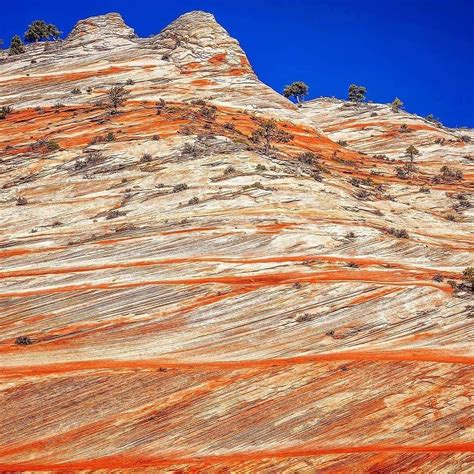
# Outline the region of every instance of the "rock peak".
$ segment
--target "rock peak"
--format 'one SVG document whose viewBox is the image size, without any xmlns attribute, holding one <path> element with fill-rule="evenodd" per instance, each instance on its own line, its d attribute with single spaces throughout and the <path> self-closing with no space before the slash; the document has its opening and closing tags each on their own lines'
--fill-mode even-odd
<svg viewBox="0 0 474 474">
<path fill-rule="evenodd" d="M 95 44 L 101 46 L 114 44 L 117 45 L 125 41 L 130 42 L 136 35 L 133 29 L 126 25 L 122 17 L 119 13 L 112 12 L 107 14 L 91 17 L 78 21 L 67 38 L 67 42 L 72 43 L 77 43 L 87 45 Z"/>
</svg>

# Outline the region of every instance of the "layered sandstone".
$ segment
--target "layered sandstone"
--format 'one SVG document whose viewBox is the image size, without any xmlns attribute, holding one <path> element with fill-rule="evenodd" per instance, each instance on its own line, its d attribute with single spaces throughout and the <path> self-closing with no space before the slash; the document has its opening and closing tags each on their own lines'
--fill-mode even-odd
<svg viewBox="0 0 474 474">
<path fill-rule="evenodd" d="M 32 45 L 20 57 L 1 56 L 0 105 L 11 104 L 15 111 L 0 123 L 0 315 L 0 398 L 4 411 L 0 432 L 0 468 L 4 470 L 160 470 L 258 472 L 467 472 L 472 466 L 473 299 L 469 290 L 459 285 L 462 270 L 473 262 L 472 185 L 473 130 L 451 130 L 381 104 L 355 106 L 331 99 L 312 100 L 299 109 L 258 80 L 239 44 L 208 13 L 194 12 L 182 16 L 153 38 L 138 38 L 117 13 L 80 21 L 64 41 Z M 259 118 L 274 118 L 293 138 L 267 155 L 248 139 Z M 131 95 L 115 116 L 103 106 L 108 88 L 123 83 Z M 404 150 L 412 143 L 420 150 L 413 173 L 401 179 L 396 170 L 409 161 Z M 464 173 L 460 180 L 435 179 L 445 164 Z M 305 151 L 317 155 L 313 164 L 297 159 Z M 405 230 L 408 238 L 397 238 L 390 229 Z M 30 338 L 29 346 L 14 343 L 21 335 Z M 47 149 L 51 140 L 61 148 Z"/>
</svg>

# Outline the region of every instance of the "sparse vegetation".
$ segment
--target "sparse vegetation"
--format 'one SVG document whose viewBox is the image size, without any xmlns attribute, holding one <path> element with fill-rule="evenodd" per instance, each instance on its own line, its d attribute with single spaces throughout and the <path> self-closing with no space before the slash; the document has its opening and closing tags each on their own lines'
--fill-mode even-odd
<svg viewBox="0 0 474 474">
<path fill-rule="evenodd" d="M 216 117 L 217 111 L 217 107 L 213 105 L 203 105 L 199 110 L 199 112 L 202 116 L 211 121 L 214 121 Z"/>
<path fill-rule="evenodd" d="M 364 86 L 360 86 L 353 84 L 352 83 L 349 87 L 348 96 L 349 100 L 354 103 L 358 105 L 365 101 L 367 90 Z"/>
<path fill-rule="evenodd" d="M 403 102 L 397 97 L 392 101 L 391 106 L 391 108 L 393 112 L 398 113 L 401 108 L 403 108 Z"/>
<path fill-rule="evenodd" d="M 463 271 L 463 275 L 462 277 L 464 282 L 471 285 L 471 291 L 473 291 L 474 293 L 474 267 L 468 267 Z"/>
<path fill-rule="evenodd" d="M 255 144 L 262 146 L 264 154 L 269 154 L 272 147 L 271 143 L 286 143 L 292 140 L 293 136 L 287 132 L 279 128 L 275 120 L 258 120 L 259 127 L 252 132 L 250 139 Z"/>
<path fill-rule="evenodd" d="M 71 94 L 76 95 L 77 95 L 81 94 L 81 90 L 78 88 L 74 88 L 73 90 L 72 88 Z"/>
<path fill-rule="evenodd" d="M 15 339 L 15 344 L 18 345 L 31 345 L 32 343 L 32 341 L 30 337 L 26 336 L 20 336 Z"/>
<path fill-rule="evenodd" d="M 5 119 L 8 115 L 12 113 L 13 110 L 11 106 L 7 105 L 0 108 L 0 120 L 1 120 Z"/>
<path fill-rule="evenodd" d="M 303 164 L 312 166 L 317 164 L 320 157 L 321 156 L 319 156 L 312 152 L 305 152 L 298 155 L 297 158 L 298 161 Z"/>
<path fill-rule="evenodd" d="M 236 171 L 235 167 L 231 165 L 229 165 L 224 171 L 224 175 L 228 176 L 229 175 L 234 174 Z"/>
<path fill-rule="evenodd" d="M 337 142 L 340 146 L 345 147 L 349 144 L 348 143 L 346 140 L 338 140 L 338 142 Z"/>
<path fill-rule="evenodd" d="M 395 237 L 398 238 L 408 239 L 409 237 L 409 235 L 406 229 L 398 229 L 391 227 L 393 228 L 388 228 L 384 229 L 385 233 L 386 233 Z"/>
<path fill-rule="evenodd" d="M 116 85 L 109 89 L 107 96 L 107 105 L 111 112 L 111 114 L 115 114 L 118 112 L 118 108 L 122 106 L 125 102 L 130 92 L 126 90 L 124 86 Z"/>
<path fill-rule="evenodd" d="M 143 163 L 148 163 L 152 161 L 152 155 L 148 153 L 144 153 L 140 160 Z"/>
<path fill-rule="evenodd" d="M 396 167 L 396 176 L 401 179 L 408 179 L 413 174 L 418 171 L 418 170 L 414 164 L 410 162 L 411 163 L 406 163 L 401 167 Z"/>
<path fill-rule="evenodd" d="M 130 79 L 127 79 L 126 84 L 127 85 L 131 86 L 132 85 L 136 84 L 135 83 L 132 79 L 128 78 Z"/>
<path fill-rule="evenodd" d="M 258 164 L 256 167 L 256 171 L 263 172 L 261 171 L 266 171 L 266 166 L 261 164 Z"/>
<path fill-rule="evenodd" d="M 435 184 L 446 183 L 460 181 L 463 179 L 463 175 L 462 171 L 456 168 L 445 165 L 440 168 L 440 174 L 434 177 L 431 181 Z"/>
<path fill-rule="evenodd" d="M 16 205 L 19 206 L 23 206 L 28 204 L 28 202 L 26 198 L 19 196 L 16 200 Z"/>
<path fill-rule="evenodd" d="M 191 198 L 188 202 L 189 205 L 195 205 L 199 203 L 200 202 L 199 198 L 195 196 L 196 197 Z"/>
<path fill-rule="evenodd" d="M 297 81 L 285 87 L 283 93 L 284 97 L 289 98 L 294 97 L 298 103 L 304 102 L 304 97 L 308 94 L 309 88 L 303 81 Z"/>
<path fill-rule="evenodd" d="M 31 149 L 32 151 L 36 151 L 42 153 L 51 153 L 56 151 L 60 149 L 60 146 L 56 141 L 52 140 L 45 139 L 41 139 L 31 145 Z"/>
<path fill-rule="evenodd" d="M 412 131 L 406 124 L 402 124 L 399 129 L 400 133 L 410 133 Z"/>
<path fill-rule="evenodd" d="M 434 124 L 439 127 L 440 126 L 442 125 L 439 119 L 437 118 L 432 114 L 429 114 L 424 118 L 428 121 Z"/>
<path fill-rule="evenodd" d="M 12 38 L 9 49 L 9 54 L 10 56 L 14 55 L 18 55 L 24 53 L 25 51 L 25 47 L 21 39 L 18 35 L 16 35 Z"/>
<path fill-rule="evenodd" d="M 173 193 L 178 193 L 184 191 L 188 189 L 188 185 L 185 183 L 181 183 L 176 185 L 173 187 Z"/>
</svg>

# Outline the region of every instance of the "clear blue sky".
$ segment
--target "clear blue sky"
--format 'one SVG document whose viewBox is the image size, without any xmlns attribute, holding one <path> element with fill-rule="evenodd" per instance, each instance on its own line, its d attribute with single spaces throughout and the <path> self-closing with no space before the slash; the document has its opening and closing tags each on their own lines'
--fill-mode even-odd
<svg viewBox="0 0 474 474">
<path fill-rule="evenodd" d="M 474 126 L 474 0 L 178 0 L 159 1 L 155 0 L 84 0 L 80 1 L 60 0 L 18 0 L 3 2 L 0 23 L 0 36 L 7 44 L 14 33 L 22 34 L 31 20 L 42 19 L 54 23 L 67 35 L 77 20 L 90 16 L 115 11 L 121 13 L 127 23 L 141 36 L 155 34 L 182 13 L 197 9 L 213 13 L 217 20 L 241 43 L 260 79 L 280 92 L 286 83 L 296 80 L 304 80 L 310 87 L 310 97 L 327 96 L 346 97 L 348 86 L 352 83 L 364 85 L 368 88 L 368 99 L 378 102 L 390 102 L 396 95 L 404 101 L 407 110 L 422 115 L 432 113 L 449 126 Z"/>
</svg>

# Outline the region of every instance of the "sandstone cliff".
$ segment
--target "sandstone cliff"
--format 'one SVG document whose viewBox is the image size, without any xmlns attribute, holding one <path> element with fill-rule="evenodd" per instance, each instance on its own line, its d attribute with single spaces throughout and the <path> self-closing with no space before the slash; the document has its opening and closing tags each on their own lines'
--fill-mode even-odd
<svg viewBox="0 0 474 474">
<path fill-rule="evenodd" d="M 472 293 L 460 283 L 462 270 L 473 263 L 472 191 L 474 131 L 452 130 L 380 104 L 352 105 L 329 97 L 307 102 L 300 109 L 259 81 L 240 45 L 206 12 L 192 12 L 179 18 L 156 36 L 140 39 L 117 13 L 81 20 L 65 40 L 28 46 L 26 53 L 16 57 L 0 56 L 0 105 L 11 105 L 14 111 L 0 122 L 0 399 L 3 409 L 0 432 L 0 470 L 181 470 L 193 472 L 468 472 L 472 467 L 473 434 L 472 402 L 474 314 Z M 248 138 L 263 118 L 272 119 L 293 138 L 266 154 Z M 104 106 L 108 89 L 120 83 L 131 93 L 119 113 L 111 116 Z M 420 150 L 410 170 L 405 150 L 410 144 Z"/>
</svg>

